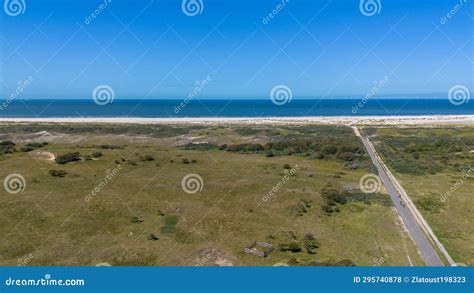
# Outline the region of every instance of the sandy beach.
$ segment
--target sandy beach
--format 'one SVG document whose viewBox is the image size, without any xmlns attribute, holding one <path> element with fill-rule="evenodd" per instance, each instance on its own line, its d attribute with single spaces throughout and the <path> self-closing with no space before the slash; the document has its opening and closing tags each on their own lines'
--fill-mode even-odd
<svg viewBox="0 0 474 293">
<path fill-rule="evenodd" d="M 470 125 L 474 124 L 474 115 L 431 115 L 427 116 L 332 116 L 310 117 L 243 117 L 181 118 L 151 118 L 129 117 L 92 117 L 48 118 L 0 118 L 0 123 L 101 123 L 124 124 L 201 124 L 205 125 L 222 124 L 267 125 L 290 125 L 313 124 L 346 125 L 420 125 L 428 126 L 439 125 Z"/>
</svg>

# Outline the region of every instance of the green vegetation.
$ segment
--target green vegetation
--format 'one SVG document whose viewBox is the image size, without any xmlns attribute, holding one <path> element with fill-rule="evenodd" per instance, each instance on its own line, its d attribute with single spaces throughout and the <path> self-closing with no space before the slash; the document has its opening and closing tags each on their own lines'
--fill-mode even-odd
<svg viewBox="0 0 474 293">
<path fill-rule="evenodd" d="M 15 152 L 15 143 L 14 143 L 11 141 L 0 141 L 0 155 L 6 154 L 10 154 L 14 152 Z"/>
<path fill-rule="evenodd" d="M 69 153 L 62 155 L 59 156 L 55 159 L 56 163 L 61 164 L 66 164 L 70 162 L 80 161 L 81 160 L 81 156 L 79 152 L 75 152 L 73 153 Z"/>
<path fill-rule="evenodd" d="M 178 217 L 175 215 L 166 215 L 163 217 L 164 221 L 164 225 L 161 229 L 161 233 L 164 234 L 170 234 L 174 232 L 177 224 L 178 222 Z"/>
<path fill-rule="evenodd" d="M 381 257 L 381 252 L 391 254 L 385 265 L 409 265 L 407 255 L 416 266 L 423 264 L 410 238 L 401 228 L 398 217 L 390 206 L 385 203 L 386 195 L 345 194 L 350 186 L 357 186 L 362 175 L 373 171 L 373 166 L 349 127 L 312 125 L 306 126 L 188 126 L 45 124 L 1 124 L 0 131 L 11 143 L 0 144 L 10 152 L 0 156 L 0 178 L 4 178 L 13 172 L 23 174 L 28 187 L 19 195 L 2 194 L 0 198 L 0 234 L 4 236 L 0 244 L 1 265 L 17 265 L 18 258 L 34 253 L 30 265 L 95 265 L 104 261 L 114 265 L 196 265 L 212 250 L 215 257 L 235 265 L 257 265 L 270 266 L 282 262 L 292 265 L 374 265 L 373 260 Z M 328 216 L 321 208 L 329 203 L 321 190 L 329 184 L 344 196 L 345 204 L 336 203 L 338 212 Z M 203 179 L 204 189 L 193 194 L 184 192 L 181 181 L 187 174 L 198 174 Z M 275 248 L 267 257 L 263 258 L 243 252 L 244 247 L 255 241 L 269 243 Z M 49 143 L 41 152 L 26 153 L 14 150 L 33 142 L 41 143 L 45 141 Z M 258 145 L 272 148 L 257 152 L 258 147 L 243 148 L 250 151 L 228 151 L 228 145 Z M 353 153 L 354 161 L 347 161 L 345 152 Z M 292 168 L 296 171 L 288 180 L 283 180 Z M 218 265 L 213 258 L 206 265 Z M 357 168 L 349 168 L 349 164 L 357 164 Z M 92 156 L 99 151 L 103 156 Z"/>
<path fill-rule="evenodd" d="M 49 144 L 46 142 L 42 142 L 44 143 L 29 143 L 25 144 L 25 146 L 21 148 L 21 151 L 25 152 L 29 152 L 39 148 L 41 148 Z"/>
<path fill-rule="evenodd" d="M 59 177 L 61 178 L 66 176 L 68 172 L 64 170 L 51 170 L 48 172 L 51 176 L 55 177 Z"/>
<path fill-rule="evenodd" d="M 395 171 L 395 175 L 432 228 L 455 262 L 463 263 L 467 265 L 474 265 L 474 226 L 470 220 L 473 214 L 474 200 L 473 194 L 474 186 L 474 131 L 473 127 L 458 126 L 454 127 L 406 128 L 370 128 L 363 131 L 370 134 L 384 160 L 391 169 Z"/>
</svg>

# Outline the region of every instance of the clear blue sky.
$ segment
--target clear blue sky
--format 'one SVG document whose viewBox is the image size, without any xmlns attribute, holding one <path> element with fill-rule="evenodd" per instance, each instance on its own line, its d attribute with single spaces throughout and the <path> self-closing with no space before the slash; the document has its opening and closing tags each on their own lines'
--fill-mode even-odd
<svg viewBox="0 0 474 293">
<path fill-rule="evenodd" d="M 377 15 L 363 16 L 357 0 L 291 0 L 266 24 L 262 21 L 282 0 L 254 0 L 203 0 L 202 14 L 188 17 L 182 12 L 180 0 L 114 0 L 88 25 L 84 20 L 104 1 L 100 0 L 25 0 L 26 8 L 23 14 L 13 17 L 1 12 L 0 34 L 1 90 L 2 98 L 10 95 L 17 86 L 17 82 L 32 76 L 34 80 L 20 95 L 25 98 L 89 98 L 96 85 L 107 84 L 113 88 L 117 98 L 177 98 L 186 96 L 193 90 L 196 81 L 210 76 L 212 80 L 202 91 L 200 98 L 224 98 L 233 97 L 266 98 L 274 85 L 283 84 L 291 88 L 295 97 L 346 95 L 365 95 L 376 82 L 387 76 L 390 80 L 380 92 L 384 94 L 401 94 L 446 93 L 452 85 L 461 84 L 473 89 L 473 4 L 469 0 L 444 24 L 440 21 L 460 0 L 380 0 L 381 8 Z"/>
</svg>

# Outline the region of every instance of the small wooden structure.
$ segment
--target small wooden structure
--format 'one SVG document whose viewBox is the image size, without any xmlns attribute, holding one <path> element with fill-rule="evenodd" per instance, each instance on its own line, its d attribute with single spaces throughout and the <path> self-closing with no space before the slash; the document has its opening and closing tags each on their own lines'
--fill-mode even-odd
<svg viewBox="0 0 474 293">
<path fill-rule="evenodd" d="M 244 248 L 244 252 L 255 255 L 261 257 L 267 257 L 269 253 L 273 252 L 273 245 L 268 243 L 255 241 L 248 246 Z"/>
</svg>

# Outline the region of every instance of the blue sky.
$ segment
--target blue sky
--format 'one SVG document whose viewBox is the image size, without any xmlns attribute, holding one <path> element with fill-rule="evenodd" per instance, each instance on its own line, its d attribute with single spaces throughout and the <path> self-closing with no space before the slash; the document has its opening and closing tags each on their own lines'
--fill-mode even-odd
<svg viewBox="0 0 474 293">
<path fill-rule="evenodd" d="M 190 17 L 183 13 L 181 0 L 111 0 L 90 23 L 86 19 L 105 1 L 99 0 L 24 0 L 26 7 L 23 14 L 12 17 L 1 11 L 0 36 L 1 47 L 0 56 L 1 95 L 5 97 L 15 91 L 19 81 L 32 77 L 33 81 L 20 95 L 24 98 L 89 98 L 93 89 L 99 85 L 106 84 L 113 88 L 117 98 L 181 98 L 188 95 L 195 87 L 197 81 L 210 77 L 212 81 L 200 92 L 200 98 L 266 98 L 273 86 L 281 84 L 290 87 L 295 98 L 304 97 L 358 96 L 368 94 L 375 82 L 389 78 L 379 94 L 433 94 L 446 95 L 450 87 L 460 84 L 473 89 L 473 1 L 464 2 L 447 21 L 441 21 L 460 1 L 442 0 L 379 0 L 379 13 L 372 16 L 364 16 L 357 0 L 336 0 L 330 1 L 290 0 L 278 9 L 281 0 L 235 1 L 202 0 L 202 13 Z M 262 20 L 275 9 L 276 13 L 272 19 Z"/>
</svg>

